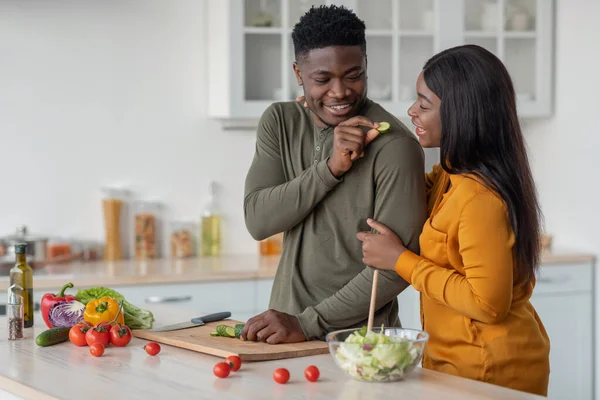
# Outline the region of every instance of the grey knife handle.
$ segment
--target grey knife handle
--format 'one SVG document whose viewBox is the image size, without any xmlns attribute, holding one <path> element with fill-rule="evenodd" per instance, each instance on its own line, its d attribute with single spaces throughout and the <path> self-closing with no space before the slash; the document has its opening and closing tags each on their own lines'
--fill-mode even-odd
<svg viewBox="0 0 600 400">
<path fill-rule="evenodd" d="M 202 317 L 194 318 L 190 321 L 193 323 L 205 323 L 218 321 L 231 317 L 231 313 L 229 312 L 219 312 L 221 313 L 216 313 L 207 315 Z"/>
</svg>

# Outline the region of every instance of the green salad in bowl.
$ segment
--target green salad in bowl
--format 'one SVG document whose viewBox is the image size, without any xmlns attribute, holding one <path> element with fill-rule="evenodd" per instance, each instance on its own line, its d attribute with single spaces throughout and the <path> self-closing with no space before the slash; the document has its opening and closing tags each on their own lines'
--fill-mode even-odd
<svg viewBox="0 0 600 400">
<path fill-rule="evenodd" d="M 427 333 L 419 330 L 396 328 L 376 328 L 368 332 L 366 327 L 337 331 L 328 334 L 326 338 L 330 352 L 338 366 L 351 377 L 363 381 L 375 382 L 396 381 L 401 380 L 408 374 L 413 371 L 421 360 L 424 348 L 429 338 Z"/>
</svg>

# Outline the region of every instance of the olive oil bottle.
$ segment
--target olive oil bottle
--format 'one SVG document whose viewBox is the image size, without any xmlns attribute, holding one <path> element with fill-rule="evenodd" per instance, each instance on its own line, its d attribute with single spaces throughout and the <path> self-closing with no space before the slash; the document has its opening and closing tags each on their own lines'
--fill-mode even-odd
<svg viewBox="0 0 600 400">
<path fill-rule="evenodd" d="M 219 256 L 221 252 L 221 219 L 215 198 L 216 185 L 215 182 L 211 182 L 209 190 L 209 194 L 201 219 L 201 252 L 202 256 Z"/>
<path fill-rule="evenodd" d="M 32 327 L 34 323 L 33 287 L 33 272 L 31 267 L 27 263 L 26 256 L 27 248 L 27 244 L 15 244 L 16 263 L 9 273 L 10 277 L 10 281 L 9 285 L 16 285 L 23 288 L 22 294 L 23 298 L 24 318 L 24 327 L 27 328 Z"/>
</svg>

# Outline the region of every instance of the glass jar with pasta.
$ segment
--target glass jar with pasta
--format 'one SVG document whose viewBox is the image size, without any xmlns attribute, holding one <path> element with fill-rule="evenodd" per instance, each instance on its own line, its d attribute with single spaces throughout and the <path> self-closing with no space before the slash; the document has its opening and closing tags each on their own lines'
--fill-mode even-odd
<svg viewBox="0 0 600 400">
<path fill-rule="evenodd" d="M 195 242 L 193 233 L 195 233 L 194 222 L 174 221 L 171 225 L 170 246 L 171 244 L 171 256 L 174 258 L 188 258 L 194 255 Z"/>
<path fill-rule="evenodd" d="M 158 257 L 158 224 L 159 226 L 158 215 L 160 206 L 157 202 L 139 201 L 135 205 L 135 256 L 137 260 L 153 259 Z"/>
</svg>

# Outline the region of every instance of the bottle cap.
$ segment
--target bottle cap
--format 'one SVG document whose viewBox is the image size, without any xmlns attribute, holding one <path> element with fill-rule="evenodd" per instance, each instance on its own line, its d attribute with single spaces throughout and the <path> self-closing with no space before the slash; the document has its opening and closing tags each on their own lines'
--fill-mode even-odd
<svg viewBox="0 0 600 400">
<path fill-rule="evenodd" d="M 26 254 L 27 248 L 27 244 L 25 243 L 17 243 L 19 244 L 15 244 L 14 249 L 15 247 L 15 253 L 18 254 Z"/>
<path fill-rule="evenodd" d="M 23 299 L 22 292 L 23 294 L 23 289 L 20 285 L 12 284 L 8 289 L 8 299 L 7 304 L 21 304 L 23 303 Z"/>
</svg>

